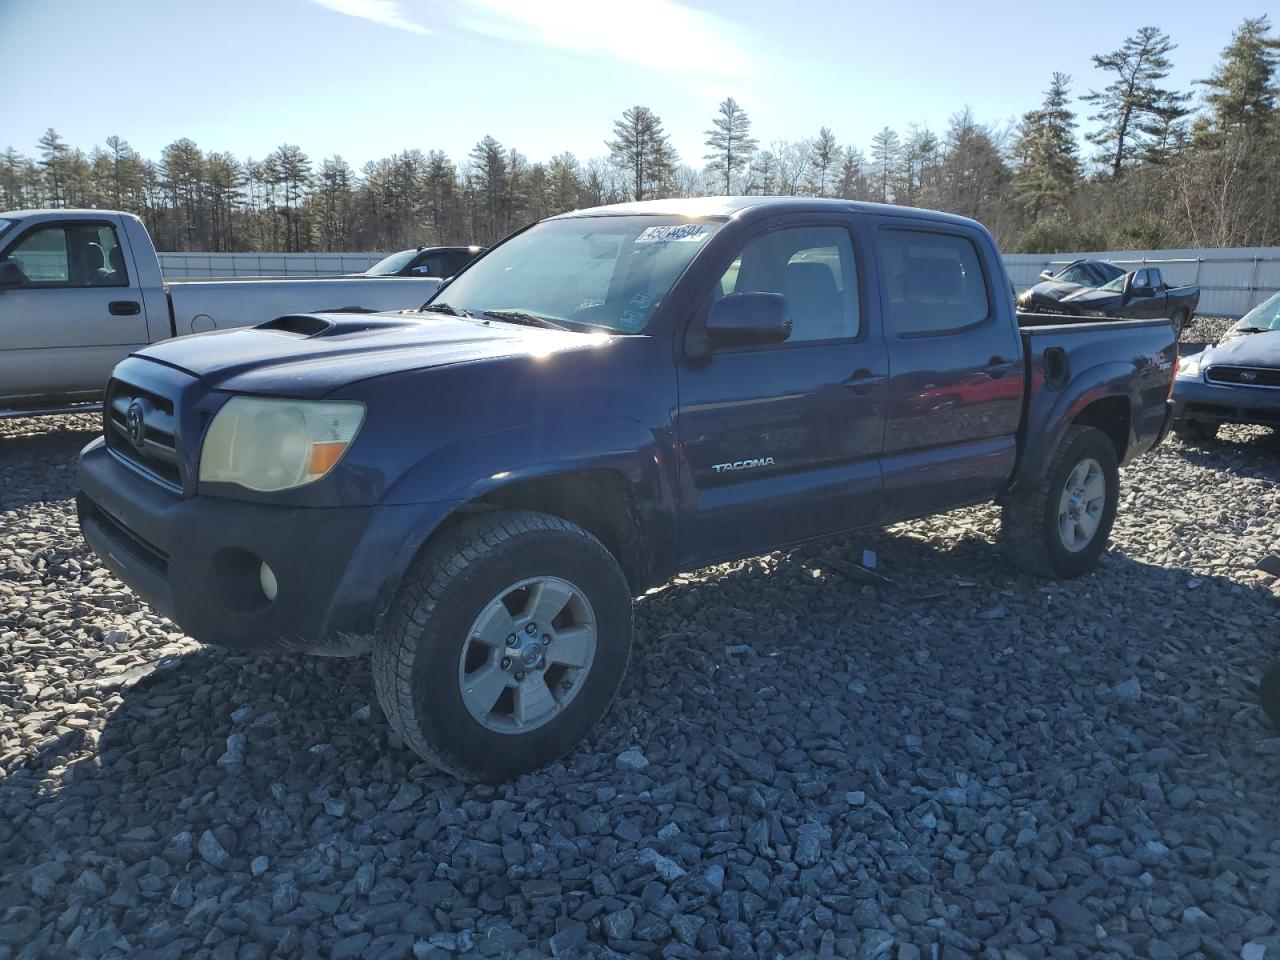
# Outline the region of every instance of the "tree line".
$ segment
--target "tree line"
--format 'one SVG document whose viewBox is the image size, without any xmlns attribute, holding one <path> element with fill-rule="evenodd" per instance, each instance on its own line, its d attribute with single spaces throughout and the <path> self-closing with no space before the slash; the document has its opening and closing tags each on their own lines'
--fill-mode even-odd
<svg viewBox="0 0 1280 960">
<path fill-rule="evenodd" d="M 681 159 L 653 109 L 639 104 L 623 111 L 604 142 L 608 154 L 582 163 L 568 151 L 538 163 L 487 135 L 459 163 L 439 150 L 410 149 L 355 169 L 338 155 L 315 162 L 296 145 L 284 144 L 259 160 L 204 150 L 186 137 L 165 147 L 157 159 L 144 158 L 118 135 L 84 153 L 49 128 L 29 157 L 10 146 L 0 157 L 0 207 L 109 207 L 138 213 L 162 249 L 226 251 L 391 250 L 418 245 L 493 242 L 530 221 L 571 209 L 636 199 L 725 194 L 820 196 L 930 207 L 979 219 L 1010 251 L 1057 252 L 1088 249 L 1280 245 L 1280 44 L 1266 15 L 1243 21 L 1210 74 L 1187 92 L 1165 87 L 1176 45 L 1159 27 L 1143 26 L 1110 53 L 1093 55 L 1098 84 L 1073 99 L 1071 76 L 1053 72 L 1040 104 L 1012 123 L 980 122 L 966 106 L 937 134 L 926 126 L 883 127 L 864 149 L 844 143 L 825 125 L 812 139 L 759 141 L 747 112 L 731 97 L 723 100 L 708 126 L 701 164 Z M 1086 108 L 1088 156 L 1080 151 L 1078 102 Z"/>
</svg>

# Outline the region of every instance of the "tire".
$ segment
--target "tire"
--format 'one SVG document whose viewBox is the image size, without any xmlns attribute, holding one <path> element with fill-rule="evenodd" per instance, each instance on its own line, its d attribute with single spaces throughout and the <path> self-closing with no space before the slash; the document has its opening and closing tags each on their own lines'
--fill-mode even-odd
<svg viewBox="0 0 1280 960">
<path fill-rule="evenodd" d="M 1216 439 L 1220 425 L 1215 423 L 1207 423 L 1193 420 L 1177 421 L 1173 426 L 1173 432 L 1180 440 L 1190 443 L 1206 443 Z"/>
<path fill-rule="evenodd" d="M 630 588 L 616 560 L 594 536 L 564 519 L 533 512 L 496 512 L 465 521 L 430 544 L 409 571 L 373 645 L 373 676 L 377 696 L 391 726 L 414 752 L 433 765 L 468 781 L 502 782 L 538 768 L 571 751 L 608 711 L 627 667 L 633 628 Z M 534 629 L 526 632 L 543 611 L 560 610 Z M 517 641 L 485 642 L 504 635 Z"/>
<path fill-rule="evenodd" d="M 1183 334 L 1190 319 L 1190 310 L 1182 309 L 1175 313 L 1171 319 L 1171 323 L 1175 337 L 1175 342 L 1180 342 Z"/>
<path fill-rule="evenodd" d="M 1094 427 L 1072 426 L 1067 431 L 1037 490 L 1003 505 L 1001 538 L 1013 561 L 1026 572 L 1052 579 L 1067 579 L 1079 576 L 1093 568 L 1107 543 L 1114 521 L 1119 499 L 1119 470 L 1114 445 L 1106 434 Z M 1096 483 L 1102 482 L 1101 498 L 1079 497 L 1072 501 L 1067 481 L 1077 481 L 1077 489 L 1097 490 Z M 1069 525 L 1075 542 L 1067 544 L 1063 523 Z M 1082 519 L 1070 524 L 1073 508 Z"/>
</svg>

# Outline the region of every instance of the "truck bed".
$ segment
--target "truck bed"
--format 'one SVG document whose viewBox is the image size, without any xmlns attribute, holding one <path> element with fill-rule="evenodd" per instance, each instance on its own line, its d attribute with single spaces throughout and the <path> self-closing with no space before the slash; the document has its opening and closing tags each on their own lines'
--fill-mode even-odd
<svg viewBox="0 0 1280 960">
<path fill-rule="evenodd" d="M 1123 461 L 1127 462 L 1158 443 L 1168 422 L 1171 371 L 1177 359 L 1177 342 L 1169 319 L 1123 320 L 1018 313 L 1027 383 L 1019 442 L 1019 459 L 1005 497 L 1018 492 L 1034 477 L 1039 477 L 1077 412 L 1099 398 L 1108 398 L 1113 417 L 1108 423 L 1093 424 L 1129 436 Z"/>
</svg>

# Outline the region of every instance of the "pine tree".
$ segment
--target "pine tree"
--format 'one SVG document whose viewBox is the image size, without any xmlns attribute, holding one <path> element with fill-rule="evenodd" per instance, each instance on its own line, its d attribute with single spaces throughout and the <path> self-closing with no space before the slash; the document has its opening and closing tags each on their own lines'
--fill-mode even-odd
<svg viewBox="0 0 1280 960">
<path fill-rule="evenodd" d="M 1076 126 L 1075 114 L 1069 109 L 1069 87 L 1072 77 L 1055 71 L 1041 107 L 1024 114 L 1013 153 L 1021 160 L 1014 178 L 1014 193 L 1017 200 L 1035 221 L 1046 214 L 1063 210 L 1080 178 L 1080 166 L 1075 132 Z"/>
<path fill-rule="evenodd" d="M 0 207 L 10 210 L 23 208 L 26 204 L 26 193 L 24 179 L 24 172 L 29 160 L 11 146 L 0 156 Z"/>
<path fill-rule="evenodd" d="M 1170 73 L 1172 66 L 1168 56 L 1177 46 L 1158 27 L 1146 26 L 1126 39 L 1121 47 L 1111 53 L 1091 57 L 1096 67 L 1116 74 L 1116 79 L 1101 91 L 1091 91 L 1080 99 L 1098 106 L 1098 112 L 1088 118 L 1102 124 L 1101 128 L 1088 134 L 1086 139 L 1101 148 L 1097 158 L 1108 167 L 1114 177 L 1121 177 L 1125 166 L 1140 157 L 1145 145 L 1144 129 L 1156 121 L 1168 123 L 1173 112 L 1181 110 L 1180 118 L 1188 112 L 1184 105 L 1191 95 L 1164 89 L 1157 84 Z"/>
<path fill-rule="evenodd" d="M 1209 78 L 1199 82 L 1207 88 L 1204 98 L 1211 115 L 1211 129 L 1219 136 L 1236 130 L 1253 135 L 1264 130 L 1277 109 L 1277 100 L 1280 95 L 1276 80 L 1277 65 L 1280 61 L 1280 38 L 1272 37 L 1269 17 L 1247 18 L 1236 31 L 1230 44 L 1223 50 L 1220 61 Z"/>
<path fill-rule="evenodd" d="M 901 152 L 901 144 L 899 136 L 894 130 L 887 126 L 872 137 L 871 157 L 875 165 L 879 199 L 883 203 L 888 203 L 890 198 L 890 186 Z"/>
<path fill-rule="evenodd" d="M 41 157 L 40 165 L 44 173 L 46 201 L 50 207 L 63 207 L 68 205 L 71 154 L 71 149 L 53 128 L 48 128 L 38 142 Z"/>
<path fill-rule="evenodd" d="M 632 195 L 635 200 L 657 197 L 663 192 L 673 176 L 677 156 L 662 126 L 661 119 L 647 107 L 637 105 L 626 110 L 614 126 L 614 137 L 606 142 L 612 163 L 621 170 L 626 171 L 632 183 Z"/>
<path fill-rule="evenodd" d="M 507 153 L 500 143 L 492 136 L 486 135 L 470 152 L 471 170 L 468 180 L 475 197 L 475 211 L 473 217 L 473 224 L 478 242 L 488 245 L 504 236 L 506 223 L 505 202 L 509 195 L 510 170 Z"/>
<path fill-rule="evenodd" d="M 565 152 L 552 157 L 548 171 L 549 185 L 548 201 L 553 211 L 559 213 L 572 210 L 580 206 L 582 186 L 580 165 L 572 153 Z"/>
<path fill-rule="evenodd" d="M 829 128 L 824 126 L 820 130 L 818 137 L 812 141 L 809 159 L 810 191 L 818 197 L 828 197 L 828 188 L 835 175 L 835 169 L 839 159 L 839 147 L 835 136 Z"/>
<path fill-rule="evenodd" d="M 708 162 L 705 169 L 710 173 L 714 173 L 723 185 L 723 194 L 728 195 L 733 194 L 733 181 L 748 165 L 758 146 L 757 141 L 750 136 L 751 122 L 746 112 L 730 96 L 720 103 L 718 115 L 713 119 L 713 127 L 705 132 L 707 139 L 703 142 L 711 150 L 702 158 Z"/>
<path fill-rule="evenodd" d="M 866 160 L 861 151 L 854 147 L 846 147 L 842 154 L 839 173 L 835 191 L 837 197 L 848 200 L 866 200 L 870 194 L 866 173 Z"/>
</svg>

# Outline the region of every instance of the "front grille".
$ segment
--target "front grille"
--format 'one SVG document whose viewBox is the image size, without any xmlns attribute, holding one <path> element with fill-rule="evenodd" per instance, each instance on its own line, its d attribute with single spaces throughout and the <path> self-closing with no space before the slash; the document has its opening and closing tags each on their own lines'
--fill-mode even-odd
<svg viewBox="0 0 1280 960">
<path fill-rule="evenodd" d="M 1214 365 L 1207 369 L 1207 379 L 1212 382 L 1234 385 L 1269 387 L 1280 387 L 1280 369 L 1269 368 Z"/>
<path fill-rule="evenodd" d="M 183 482 L 174 403 L 171 399 L 121 380 L 112 379 L 108 385 L 104 407 L 106 445 L 116 456 L 152 479 L 176 492 L 182 492 Z M 134 426 L 131 432 L 131 410 Z"/>
</svg>

